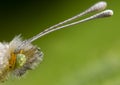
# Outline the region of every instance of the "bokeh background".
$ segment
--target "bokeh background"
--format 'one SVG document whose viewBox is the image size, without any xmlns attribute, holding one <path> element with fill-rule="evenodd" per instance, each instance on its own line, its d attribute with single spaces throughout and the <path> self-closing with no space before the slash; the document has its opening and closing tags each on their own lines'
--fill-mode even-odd
<svg viewBox="0 0 120 85">
<path fill-rule="evenodd" d="M 23 78 L 17 79 L 11 78 L 6 82 L 0 85 L 120 85 L 120 20 L 119 22 L 120 14 L 120 0 L 104 0 L 109 3 L 107 8 L 114 10 L 114 16 L 108 18 L 91 21 L 70 27 L 67 27 L 67 29 L 63 29 L 50 34 L 43 37 L 36 41 L 32 43 L 37 45 L 41 48 L 44 53 L 44 59 L 42 63 L 34 70 L 28 72 Z M 17 35 L 22 34 L 23 40 L 31 37 L 42 31 L 48 27 L 73 16 L 84 10 L 100 0 L 1 0 L 0 3 L 0 42 L 5 42 L 3 41 L 9 42 Z"/>
</svg>

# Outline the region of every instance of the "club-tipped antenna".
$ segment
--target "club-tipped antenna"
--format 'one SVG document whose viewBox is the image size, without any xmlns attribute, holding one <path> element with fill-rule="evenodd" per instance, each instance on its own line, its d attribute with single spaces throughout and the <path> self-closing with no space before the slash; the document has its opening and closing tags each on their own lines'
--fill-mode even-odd
<svg viewBox="0 0 120 85">
<path fill-rule="evenodd" d="M 69 23 L 70 24 L 65 24 L 75 19 L 77 19 L 82 16 L 86 14 L 90 13 L 94 11 L 100 11 L 106 8 L 107 5 L 106 2 L 102 1 L 100 2 L 99 2 L 94 5 L 85 11 L 75 16 L 64 21 L 52 26 L 41 32 L 35 36 L 34 36 L 31 38 L 27 40 L 23 41 L 23 42 L 18 48 L 17 50 L 16 48 L 16 52 L 20 50 L 20 48 L 21 50 L 23 46 L 27 45 L 27 44 L 32 42 L 41 37 L 54 31 L 67 27 L 81 23 L 91 20 L 99 18 L 108 17 L 113 15 L 113 11 L 111 10 L 106 10 L 104 11 L 89 17 L 84 19 Z"/>
<path fill-rule="evenodd" d="M 56 28 L 60 26 L 73 20 L 78 19 L 78 18 L 83 16 L 87 14 L 92 12 L 104 10 L 106 8 L 107 4 L 105 1 L 101 1 L 97 3 L 92 6 L 83 12 L 78 14 L 75 16 L 64 21 L 50 27 L 46 29 L 42 32 L 30 39 L 29 39 L 31 42 L 39 38 L 39 36 L 40 38 L 42 34 L 43 36 L 46 31 L 47 33 L 51 30 Z"/>
</svg>

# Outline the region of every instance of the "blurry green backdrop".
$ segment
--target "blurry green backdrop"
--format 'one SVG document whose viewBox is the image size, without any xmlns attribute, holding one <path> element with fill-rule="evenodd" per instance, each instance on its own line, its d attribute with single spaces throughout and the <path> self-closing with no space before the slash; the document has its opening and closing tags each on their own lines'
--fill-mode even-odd
<svg viewBox="0 0 120 85">
<path fill-rule="evenodd" d="M 108 8 L 114 10 L 114 16 L 108 18 L 91 21 L 70 27 L 55 32 L 45 36 L 32 43 L 37 45 L 41 48 L 44 53 L 44 59 L 42 63 L 34 70 L 28 72 L 23 78 L 19 79 L 15 79 L 11 78 L 6 82 L 0 85 L 120 85 L 120 23 L 119 19 L 120 15 L 120 0 L 105 0 L 108 4 Z M 100 0 L 7 0 L 1 0 L 0 3 L 0 41 L 2 42 L 4 41 L 8 42 L 12 40 L 14 36 L 21 34 L 25 40 L 26 39 L 31 37 L 40 32 L 48 27 L 73 16 L 83 11 Z"/>
</svg>

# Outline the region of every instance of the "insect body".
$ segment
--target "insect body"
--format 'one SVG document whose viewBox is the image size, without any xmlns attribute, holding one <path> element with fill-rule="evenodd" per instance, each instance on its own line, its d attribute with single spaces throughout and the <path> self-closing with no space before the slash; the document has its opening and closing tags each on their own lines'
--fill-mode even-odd
<svg viewBox="0 0 120 85">
<path fill-rule="evenodd" d="M 35 36 L 34 36 L 31 38 L 27 40 L 22 40 L 20 36 L 16 36 L 10 43 L 0 43 L 0 81 L 2 82 L 8 79 L 9 75 L 13 75 L 17 77 L 20 77 L 28 71 L 26 70 L 30 70 L 33 69 L 41 62 L 43 58 L 43 54 L 40 49 L 40 48 L 35 45 L 32 45 L 32 42 L 41 37 L 47 34 L 60 29 L 77 24 L 88 21 L 94 19 L 98 18 L 107 17 L 113 15 L 113 11 L 111 10 L 106 10 L 104 11 L 89 17 L 82 20 L 78 20 L 78 21 L 67 24 L 65 24 L 80 17 L 91 12 L 95 11 L 99 11 L 104 10 L 107 4 L 106 3 L 106 2 L 101 1 L 103 2 L 99 2 L 91 7 L 85 11 L 75 16 L 64 21 L 52 26 L 48 28 L 42 32 L 41 32 Z"/>
</svg>

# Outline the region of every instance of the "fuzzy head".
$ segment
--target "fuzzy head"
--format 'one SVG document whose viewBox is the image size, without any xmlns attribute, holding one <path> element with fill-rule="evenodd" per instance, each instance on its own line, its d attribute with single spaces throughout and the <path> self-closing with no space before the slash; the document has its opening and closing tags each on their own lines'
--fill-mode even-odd
<svg viewBox="0 0 120 85">
<path fill-rule="evenodd" d="M 18 36 L 14 38 L 9 44 L 7 43 L 0 43 L 0 62 L 1 60 L 0 65 L 0 81 L 5 81 L 8 77 L 8 75 L 12 75 L 11 74 L 17 77 L 20 77 L 28 71 L 26 70 L 30 70 L 34 68 L 42 61 L 43 55 L 43 54 L 38 47 L 33 45 L 30 43 L 26 44 L 28 45 L 24 45 L 21 47 L 22 48 L 17 51 L 19 52 L 15 52 L 16 50 L 17 49 L 18 49 L 20 45 L 24 44 L 21 38 L 19 37 L 21 36 Z"/>
</svg>

